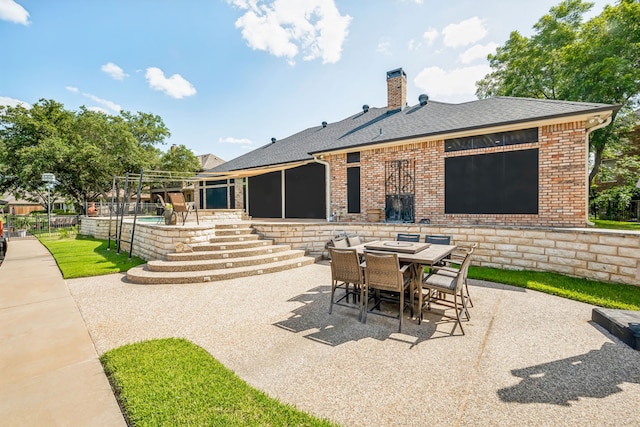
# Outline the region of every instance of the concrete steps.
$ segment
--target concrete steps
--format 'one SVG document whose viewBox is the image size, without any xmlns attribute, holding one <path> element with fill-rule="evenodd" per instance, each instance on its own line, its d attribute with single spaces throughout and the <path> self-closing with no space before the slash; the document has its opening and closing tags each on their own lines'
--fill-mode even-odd
<svg viewBox="0 0 640 427">
<path fill-rule="evenodd" d="M 289 245 L 274 245 L 272 240 L 263 240 L 245 224 L 216 224 L 216 236 L 209 239 L 209 242 L 189 245 L 190 251 L 167 254 L 167 259 L 150 261 L 145 265 L 132 268 L 127 273 L 127 281 L 139 284 L 174 284 L 197 283 L 221 280 L 265 274 L 295 268 L 314 263 L 315 258 L 305 256 L 303 250 L 292 250 Z"/>
</svg>

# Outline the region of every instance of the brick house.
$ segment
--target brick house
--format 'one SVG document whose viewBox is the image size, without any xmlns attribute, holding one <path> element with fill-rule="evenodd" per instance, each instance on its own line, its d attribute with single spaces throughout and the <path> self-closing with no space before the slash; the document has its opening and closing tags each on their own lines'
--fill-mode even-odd
<svg viewBox="0 0 640 427">
<path fill-rule="evenodd" d="M 421 94 L 415 106 L 406 105 L 406 73 L 401 68 L 387 72 L 388 106 L 374 109 L 365 104 L 360 112 L 335 123 L 326 123 L 307 129 L 281 140 L 272 139 L 271 143 L 209 170 L 207 178 L 199 183 L 199 208 L 243 208 L 254 218 L 307 218 L 353 222 L 372 221 L 443 224 L 583 227 L 588 220 L 588 140 L 590 132 L 608 124 L 612 114 L 619 106 L 603 104 L 504 97 L 498 97 L 456 104 L 433 101 Z"/>
</svg>

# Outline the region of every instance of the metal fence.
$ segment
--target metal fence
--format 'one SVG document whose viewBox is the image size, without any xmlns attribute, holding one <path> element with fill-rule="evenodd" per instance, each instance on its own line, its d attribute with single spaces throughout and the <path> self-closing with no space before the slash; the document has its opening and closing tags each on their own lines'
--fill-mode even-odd
<svg viewBox="0 0 640 427">
<path fill-rule="evenodd" d="M 53 233 L 64 234 L 77 232 L 79 221 L 79 215 L 51 215 L 51 220 L 49 223 L 49 218 L 47 214 L 24 215 L 11 215 L 9 214 L 2 217 L 4 232 L 4 237 L 8 239 L 14 239 L 27 238 L 42 233 Z"/>
</svg>

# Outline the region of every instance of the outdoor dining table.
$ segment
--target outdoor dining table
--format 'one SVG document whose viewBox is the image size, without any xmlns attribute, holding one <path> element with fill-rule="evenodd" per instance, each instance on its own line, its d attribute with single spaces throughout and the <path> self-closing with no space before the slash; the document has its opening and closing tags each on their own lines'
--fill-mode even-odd
<svg viewBox="0 0 640 427">
<path fill-rule="evenodd" d="M 412 314 L 414 309 L 414 295 L 415 291 L 421 284 L 423 267 L 433 266 L 456 250 L 457 245 L 447 245 L 416 242 L 394 241 L 373 241 L 350 247 L 356 250 L 359 255 L 363 254 L 365 250 L 397 253 L 400 264 L 411 264 L 411 270 L 412 282 L 411 289 L 411 298 Z"/>
</svg>

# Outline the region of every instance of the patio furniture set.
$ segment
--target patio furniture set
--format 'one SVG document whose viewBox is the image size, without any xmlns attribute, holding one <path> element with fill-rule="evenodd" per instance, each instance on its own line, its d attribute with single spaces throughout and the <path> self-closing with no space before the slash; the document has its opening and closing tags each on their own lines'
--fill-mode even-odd
<svg viewBox="0 0 640 427">
<path fill-rule="evenodd" d="M 375 241 L 363 243 L 358 236 L 352 236 L 333 239 L 328 248 L 331 261 L 332 285 L 329 313 L 332 313 L 334 304 L 358 309 L 358 320 L 366 322 L 368 313 L 399 319 L 399 332 L 402 332 L 404 311 L 410 307 L 412 317 L 417 319 L 418 325 L 423 321 L 423 309 L 431 310 L 431 306 L 438 306 L 445 310 L 453 309 L 456 316 L 442 315 L 455 320 L 463 335 L 465 334 L 461 321 L 470 319 L 468 308 L 473 306 L 469 293 L 467 278 L 469 265 L 477 244 L 465 249 L 451 244 L 449 236 L 426 236 L 422 243 L 418 234 L 398 234 L 396 241 Z M 394 314 L 382 309 L 382 303 L 398 304 L 398 313 Z M 336 297 L 337 289 L 345 290 L 343 294 Z"/>
</svg>

